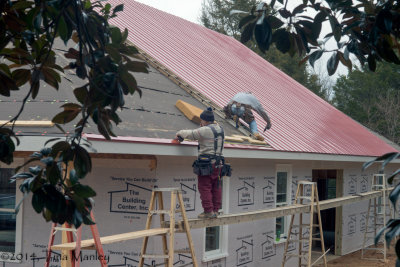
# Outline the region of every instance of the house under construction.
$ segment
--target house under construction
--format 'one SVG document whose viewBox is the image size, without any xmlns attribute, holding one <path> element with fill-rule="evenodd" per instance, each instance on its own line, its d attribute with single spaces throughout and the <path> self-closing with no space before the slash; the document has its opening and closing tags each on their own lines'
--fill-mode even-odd
<svg viewBox="0 0 400 267">
<path fill-rule="evenodd" d="M 86 128 L 86 137 L 96 150 L 92 152 L 93 170 L 83 182 L 90 185 L 96 192 L 94 212 L 100 237 L 142 230 L 146 222 L 152 188 L 181 188 L 186 212 L 189 218 L 196 218 L 202 209 L 195 176 L 191 166 L 197 155 L 196 142 L 170 143 L 178 130 L 199 127 L 187 116 L 194 107 L 202 109 L 210 106 L 215 109 L 216 118 L 232 141 L 226 141 L 224 156 L 234 169 L 232 177 L 223 179 L 223 214 L 234 214 L 218 226 L 198 220 L 189 220 L 198 264 L 203 267 L 254 266 L 281 266 L 288 234 L 291 210 L 282 215 L 249 216 L 247 212 L 265 211 L 292 205 L 299 181 L 316 182 L 320 201 L 348 197 L 339 204 L 334 200 L 320 212 L 325 248 L 337 255 L 345 255 L 362 247 L 367 226 L 368 200 L 359 201 L 359 197 L 372 191 L 372 178 L 379 170 L 379 166 L 373 166 L 362 173 L 362 163 L 388 152 L 398 151 L 399 147 L 364 127 L 341 112 L 286 75 L 236 40 L 135 1 L 125 1 L 124 10 L 111 23 L 129 30 L 128 40 L 138 48 L 143 58 L 150 66 L 150 74 L 136 74 L 138 84 L 143 93 L 142 99 L 137 95 L 126 97 L 126 107 L 119 114 L 123 121 L 115 131 L 118 137 L 107 142 L 93 127 Z M 13 215 L 14 207 L 23 197 L 16 184 L 9 184 L 8 180 L 14 168 L 27 160 L 32 152 L 40 150 L 48 139 L 65 136 L 50 121 L 61 105 L 74 99 L 72 89 L 80 82 L 72 73 L 66 73 L 70 81 L 64 79 L 58 92 L 51 88 L 41 91 L 35 100 L 29 100 L 20 119 L 27 122 L 16 126 L 22 144 L 17 148 L 15 163 L 11 167 L 0 162 L 0 267 L 31 267 L 45 264 L 51 225 L 32 209 L 30 197 L 25 198 L 19 214 Z M 266 144 L 255 143 L 250 139 L 237 137 L 250 135 L 245 127 L 235 128 L 233 122 L 225 119 L 221 110 L 233 95 L 242 91 L 250 91 L 259 99 L 271 118 L 272 128 L 264 133 Z M 133 267 L 139 264 L 142 239 L 103 245 L 107 266 Z M 19 91 L 10 98 L 0 97 L 0 120 L 9 120 L 17 111 L 23 94 Z M 97 252 L 85 249 L 80 256 L 82 266 L 99 266 Z M 191 256 L 183 253 L 175 256 L 174 267 L 192 263 Z M 51 258 L 50 266 L 65 266 L 61 254 L 56 251 Z M 175 244 L 176 249 L 186 249 L 186 239 L 176 236 Z M 400 167 L 398 161 L 387 165 L 384 173 L 389 174 Z M 163 259 L 145 259 L 144 267 L 163 263 Z M 154 237 L 147 246 L 150 251 L 161 246 Z M 297 266 L 297 259 L 290 259 L 285 266 Z M 298 251 L 298 244 L 293 243 L 287 248 L 291 251 Z M 320 250 L 321 242 L 312 242 L 309 246 Z M 83 239 L 91 237 L 90 231 L 83 230 Z M 264 121 L 256 114 L 256 121 L 264 128 Z M 71 122 L 65 129 L 72 131 L 74 126 Z M 111 0 L 110 4 L 115 5 L 123 1 Z M 60 52 L 57 60 L 65 60 Z M 60 238 L 56 237 L 55 243 L 60 243 Z"/>
</svg>

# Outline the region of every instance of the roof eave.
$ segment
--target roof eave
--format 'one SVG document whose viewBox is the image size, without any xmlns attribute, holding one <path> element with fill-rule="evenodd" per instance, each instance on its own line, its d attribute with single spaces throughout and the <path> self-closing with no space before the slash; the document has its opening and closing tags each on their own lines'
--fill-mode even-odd
<svg viewBox="0 0 400 267">
<path fill-rule="evenodd" d="M 161 156 L 186 156 L 197 157 L 197 145 L 193 142 L 185 142 L 180 145 L 171 143 L 171 140 L 165 139 L 141 138 L 133 138 L 137 140 L 135 141 L 128 137 L 117 140 L 106 140 L 97 135 L 86 135 L 88 139 L 97 153 L 118 154 L 152 155 Z M 260 147 L 249 148 L 250 146 L 239 145 L 239 146 L 227 144 L 223 155 L 228 158 L 263 159 L 286 160 L 300 160 L 323 161 L 352 162 L 365 162 L 374 159 L 374 156 L 341 155 L 331 154 L 292 152 L 278 151 Z M 55 137 L 47 136 L 20 136 L 21 144 L 17 147 L 17 151 L 38 151 L 44 147 L 44 143 Z M 399 159 L 391 163 L 400 163 Z"/>
</svg>

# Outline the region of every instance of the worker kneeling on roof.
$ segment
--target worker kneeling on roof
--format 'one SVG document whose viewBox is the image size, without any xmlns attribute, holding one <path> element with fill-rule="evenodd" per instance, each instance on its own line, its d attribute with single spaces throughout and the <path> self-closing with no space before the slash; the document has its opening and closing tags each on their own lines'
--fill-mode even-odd
<svg viewBox="0 0 400 267">
<path fill-rule="evenodd" d="M 198 188 L 204 211 L 197 217 L 202 218 L 216 218 L 221 207 L 221 200 L 222 188 L 220 184 L 222 176 L 231 176 L 231 170 L 229 164 L 225 164 L 225 160 L 223 156 L 224 136 L 224 129 L 214 121 L 214 114 L 211 108 L 208 108 L 200 114 L 200 128 L 193 130 L 181 130 L 176 133 L 176 140 L 183 141 L 185 138 L 193 140 L 198 140 L 198 159 L 192 164 L 194 173 L 198 175 Z"/>
<path fill-rule="evenodd" d="M 251 110 L 254 109 L 267 123 L 266 127 L 264 128 L 264 132 L 271 127 L 271 122 L 269 117 L 264 109 L 261 104 L 256 97 L 249 92 L 240 92 L 235 95 L 223 109 L 227 119 L 233 119 L 236 123 L 236 127 L 239 127 L 239 118 L 243 119 L 248 124 L 252 134 L 257 140 L 263 141 L 265 138 L 258 133 L 257 124 L 255 120 L 254 116 Z"/>
</svg>

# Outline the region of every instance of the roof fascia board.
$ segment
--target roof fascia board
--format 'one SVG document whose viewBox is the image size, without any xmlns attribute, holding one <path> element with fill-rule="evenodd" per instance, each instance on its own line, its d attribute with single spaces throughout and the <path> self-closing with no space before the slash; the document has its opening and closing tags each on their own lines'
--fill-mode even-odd
<svg viewBox="0 0 400 267">
<path fill-rule="evenodd" d="M 191 145 L 160 144 L 154 143 L 128 142 L 119 142 L 103 140 L 90 140 L 97 153 L 122 154 L 152 155 L 167 156 L 197 156 L 197 146 Z M 225 148 L 224 153 L 225 157 L 230 158 L 266 159 L 289 160 L 301 160 L 324 161 L 353 162 L 365 162 L 374 159 L 375 157 L 344 155 L 316 154 L 312 153 L 287 152 L 262 150 L 255 150 L 236 148 Z M 54 136 L 19 136 L 21 143 L 17 148 L 17 151 L 38 151 L 44 147 L 44 143 L 49 140 L 54 138 Z M 396 160 L 391 163 L 400 163 L 400 160 Z"/>
</svg>

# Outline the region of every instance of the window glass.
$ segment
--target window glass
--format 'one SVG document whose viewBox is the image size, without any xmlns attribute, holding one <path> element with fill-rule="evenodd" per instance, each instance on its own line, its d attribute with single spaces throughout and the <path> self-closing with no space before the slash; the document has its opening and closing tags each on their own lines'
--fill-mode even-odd
<svg viewBox="0 0 400 267">
<path fill-rule="evenodd" d="M 221 230 L 221 226 L 217 226 L 213 227 L 209 227 L 205 229 L 205 252 L 208 252 L 216 250 L 220 250 L 220 240 L 221 236 L 220 234 Z M 221 188 L 221 192 L 223 192 L 223 184 L 222 179 L 219 184 L 219 185 Z M 224 197 L 222 197 L 222 201 L 223 203 L 224 201 Z M 221 207 L 224 204 L 222 203 Z"/>
<path fill-rule="evenodd" d="M 220 236 L 220 226 L 216 226 L 214 227 L 210 227 L 206 228 L 206 239 L 205 250 L 206 252 L 214 250 L 219 250 L 220 248 L 219 242 Z"/>
<path fill-rule="evenodd" d="M 328 193 L 327 191 L 328 197 L 328 199 L 331 199 L 336 198 L 336 179 L 332 179 L 328 178 L 327 181 L 327 185 L 328 189 L 327 187 Z"/>
<path fill-rule="evenodd" d="M 13 169 L 0 169 L 0 209 L 2 209 L 0 212 L 0 252 L 15 252 L 16 226 L 16 216 L 13 211 L 15 207 L 15 203 L 16 189 L 15 183 L 10 183 L 10 178 L 13 174 Z M 3 209 L 9 209 L 11 211 L 6 211 Z"/>
<path fill-rule="evenodd" d="M 287 172 L 277 172 L 277 181 L 276 200 L 278 206 L 279 204 L 280 203 L 286 203 L 287 199 Z"/>
<path fill-rule="evenodd" d="M 276 207 L 280 207 L 288 205 L 289 196 L 288 193 L 288 188 L 290 183 L 289 178 L 289 172 L 284 169 L 278 170 L 276 173 Z M 282 238 L 286 238 L 287 236 L 287 218 L 288 217 L 284 216 L 283 217 L 279 217 L 275 219 L 276 226 L 275 227 L 276 242 L 279 242 Z"/>
</svg>

